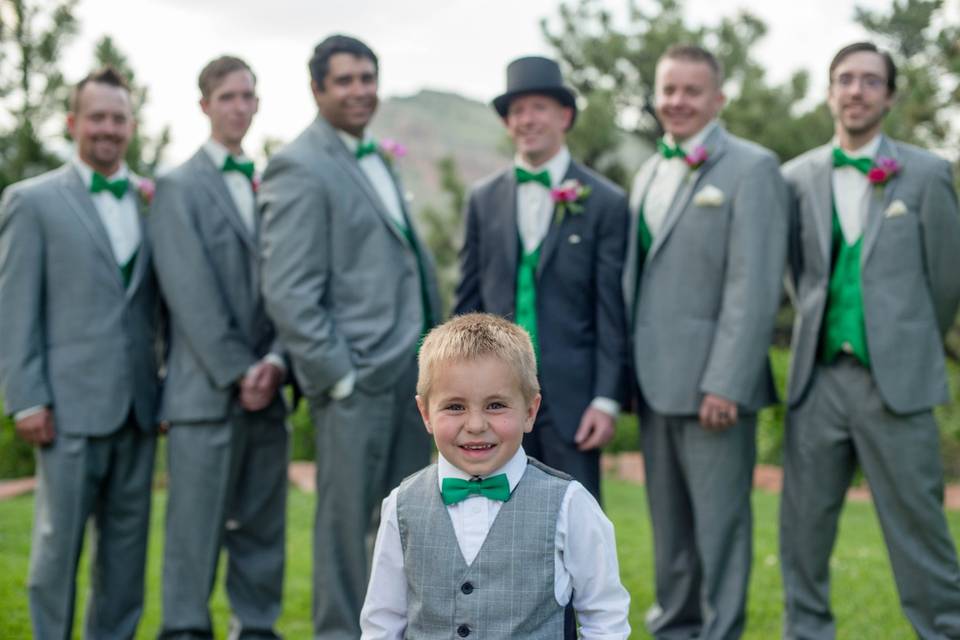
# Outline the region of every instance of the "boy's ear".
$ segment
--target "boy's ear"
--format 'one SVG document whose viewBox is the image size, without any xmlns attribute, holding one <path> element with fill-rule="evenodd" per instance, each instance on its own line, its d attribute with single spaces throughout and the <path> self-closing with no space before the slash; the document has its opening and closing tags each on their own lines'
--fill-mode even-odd
<svg viewBox="0 0 960 640">
<path fill-rule="evenodd" d="M 524 432 L 527 433 L 531 432 L 539 410 L 542 399 L 541 393 L 537 393 L 531 400 L 527 409 L 527 414 L 524 427 Z"/>
<path fill-rule="evenodd" d="M 427 401 L 419 395 L 416 395 L 415 398 L 418 409 L 427 431 L 432 434 L 432 429 L 429 422 L 429 414 Z"/>
</svg>

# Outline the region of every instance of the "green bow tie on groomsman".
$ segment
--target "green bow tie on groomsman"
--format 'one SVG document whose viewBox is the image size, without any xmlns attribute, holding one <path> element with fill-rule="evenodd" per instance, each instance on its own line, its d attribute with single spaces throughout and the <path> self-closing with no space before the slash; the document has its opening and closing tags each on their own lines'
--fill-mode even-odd
<svg viewBox="0 0 960 640">
<path fill-rule="evenodd" d="M 98 172 L 94 172 L 90 188 L 90 192 L 96 194 L 104 191 L 108 191 L 114 195 L 118 200 L 123 198 L 129 187 L 129 178 L 122 178 L 111 181 Z"/>
<path fill-rule="evenodd" d="M 368 155 L 377 153 L 378 145 L 376 141 L 371 139 L 359 144 L 356 150 L 356 157 L 358 161 Z"/>
<path fill-rule="evenodd" d="M 686 152 L 678 145 L 669 145 L 663 138 L 657 139 L 657 145 L 658 151 L 665 159 L 680 158 L 682 159 L 686 157 Z"/>
<path fill-rule="evenodd" d="M 515 167 L 515 175 L 518 184 L 523 184 L 529 182 L 538 182 L 548 189 L 550 189 L 552 185 L 551 178 L 549 172 L 545 170 L 535 173 L 518 166 L 519 167 Z"/>
<path fill-rule="evenodd" d="M 462 501 L 473 495 L 480 495 L 489 499 L 505 502 L 509 500 L 510 496 L 509 482 L 505 473 L 483 479 L 476 478 L 469 480 L 465 480 L 457 478 L 443 478 L 441 488 L 442 499 L 445 505 L 452 505 Z"/>
<path fill-rule="evenodd" d="M 854 157 L 848 156 L 840 147 L 834 147 L 833 152 L 833 166 L 836 168 L 847 166 L 853 167 L 865 175 L 869 173 L 874 164 L 873 159 L 869 157 Z"/>
<path fill-rule="evenodd" d="M 221 170 L 224 172 L 235 171 L 240 173 L 247 177 L 247 179 L 252 181 L 255 169 L 254 161 L 243 161 L 237 160 L 233 155 L 228 155 Z"/>
</svg>

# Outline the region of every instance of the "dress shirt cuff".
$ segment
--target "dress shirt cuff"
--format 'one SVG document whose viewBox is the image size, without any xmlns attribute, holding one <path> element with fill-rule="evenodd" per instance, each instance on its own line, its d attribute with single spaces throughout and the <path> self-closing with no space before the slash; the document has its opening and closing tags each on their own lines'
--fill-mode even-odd
<svg viewBox="0 0 960 640">
<path fill-rule="evenodd" d="M 14 421 L 19 421 L 41 412 L 47 408 L 46 405 L 36 405 L 15 413 L 14 416 Z"/>
<path fill-rule="evenodd" d="M 353 393 L 357 375 L 355 370 L 352 370 L 332 386 L 328 393 L 329 397 L 334 400 L 341 400 L 349 396 Z"/>
<path fill-rule="evenodd" d="M 267 364 L 273 365 L 280 370 L 283 378 L 285 378 L 287 373 L 287 367 L 285 361 L 280 355 L 271 352 L 266 354 L 261 361 Z"/>
<path fill-rule="evenodd" d="M 590 406 L 599 410 L 609 415 L 615 419 L 618 417 L 621 408 L 620 403 L 615 400 L 609 398 L 598 396 L 593 399 Z"/>
</svg>

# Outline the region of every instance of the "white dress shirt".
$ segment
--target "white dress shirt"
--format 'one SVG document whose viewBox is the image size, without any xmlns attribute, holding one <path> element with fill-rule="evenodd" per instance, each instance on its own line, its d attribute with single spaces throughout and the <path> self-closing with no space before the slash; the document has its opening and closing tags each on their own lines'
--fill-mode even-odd
<svg viewBox="0 0 960 640">
<path fill-rule="evenodd" d="M 833 200 L 844 238 L 848 245 L 856 244 L 862 234 L 870 199 L 871 184 L 866 176 L 856 168 L 851 166 L 833 168 L 832 179 Z M 880 145 L 882 135 L 878 134 L 866 144 L 857 149 L 842 149 L 849 157 L 874 157 Z M 838 140 L 833 139 L 834 146 L 840 146 Z"/>
<path fill-rule="evenodd" d="M 228 190 L 244 224 L 252 236 L 255 231 L 255 197 L 253 191 L 251 179 L 241 172 L 237 171 L 221 171 L 230 152 L 225 146 L 213 139 L 209 139 L 202 147 L 218 170 L 220 170 Z M 248 158 L 242 154 L 238 156 L 234 156 L 234 160 L 241 162 L 249 162 Z"/>
<path fill-rule="evenodd" d="M 613 526 L 603 513 L 595 500 L 580 483 L 572 480 L 564 496 L 558 513 L 554 555 L 555 575 L 554 594 L 558 605 L 565 606 L 573 598 L 573 606 L 577 613 L 581 639 L 623 640 L 629 637 L 630 629 L 628 622 L 629 595 L 620 581 Z M 398 487 L 383 502 L 380 525 L 373 554 L 371 577 L 361 616 L 362 640 L 402 639 L 407 623 L 406 581 L 396 508 Z M 446 507 L 462 554 L 468 566 L 474 561 L 503 503 L 480 496 L 472 496 L 463 501 Z M 506 473 L 511 493 L 526 471 L 527 458 L 522 446 L 506 465 L 492 474 Z M 441 454 L 438 460 L 438 483 L 448 477 L 467 479 L 471 477 L 445 460 Z"/>
<path fill-rule="evenodd" d="M 393 222 L 402 228 L 406 228 L 407 224 L 403 215 L 403 210 L 399 192 L 392 176 L 381 157 L 378 153 L 370 153 L 358 160 L 359 166 L 370 182 Z M 336 131 L 351 154 L 355 154 L 360 142 L 357 138 L 341 130 Z M 368 137 L 365 141 L 369 141 Z"/>
<path fill-rule="evenodd" d="M 678 189 L 686 178 L 693 173 L 683 158 L 677 157 L 668 159 L 662 157 L 657 165 L 643 202 L 643 209 L 644 219 L 652 236 L 656 237 L 660 230 Z M 679 144 L 686 154 L 690 154 L 697 146 L 702 145 L 706 138 L 717 125 L 716 120 L 712 120 L 696 134 Z M 664 137 L 664 141 L 672 147 L 675 143 L 673 138 L 668 132 Z"/>
<path fill-rule="evenodd" d="M 131 176 L 126 164 L 121 164 L 120 169 L 106 178 L 110 181 L 125 178 L 130 179 L 130 185 L 123 198 L 118 199 L 110 191 L 102 191 L 98 193 L 89 193 L 107 234 L 118 266 L 127 264 L 141 244 L 141 234 L 137 198 L 139 197 L 136 178 Z M 94 170 L 82 161 L 78 156 L 74 156 L 73 163 L 81 177 L 83 184 L 89 189 L 92 183 Z"/>
</svg>

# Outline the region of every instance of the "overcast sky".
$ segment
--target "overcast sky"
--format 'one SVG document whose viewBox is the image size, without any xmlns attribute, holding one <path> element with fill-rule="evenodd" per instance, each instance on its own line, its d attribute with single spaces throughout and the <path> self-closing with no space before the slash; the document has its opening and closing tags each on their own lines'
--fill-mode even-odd
<svg viewBox="0 0 960 640">
<path fill-rule="evenodd" d="M 141 124 L 150 133 L 169 122 L 174 136 L 166 162 L 183 162 L 208 135 L 207 123 L 197 107 L 196 77 L 206 61 L 228 52 L 245 58 L 258 74 L 261 110 L 248 137 L 247 149 L 258 150 L 265 135 L 289 141 L 315 116 L 305 64 L 315 44 L 328 34 L 339 32 L 361 37 L 377 52 L 381 63 L 381 97 L 412 94 L 423 88 L 448 90 L 486 101 L 503 90 L 506 63 L 517 56 L 550 53 L 539 28 L 541 18 L 553 19 L 558 14 L 559 0 L 353 0 L 349 3 L 330 0 L 123 0 L 81 0 L 78 10 L 82 31 L 63 59 L 69 80 L 79 79 L 91 66 L 93 43 L 108 33 L 129 57 L 140 81 L 150 87 L 150 105 Z M 745 7 L 766 21 L 770 31 L 757 50 L 774 80 L 786 79 L 793 70 L 806 67 L 813 74 L 814 90 L 824 86 L 828 61 L 838 48 L 865 35 L 852 21 L 855 4 L 882 9 L 889 7 L 892 0 L 806 0 L 802 2 L 723 0 L 686 0 L 687 13 L 696 22 L 710 24 Z M 601 0 L 616 16 L 625 14 L 627 0 Z M 956 15 L 960 0 L 947 0 Z M 637 0 L 641 7 L 654 5 L 647 0 Z"/>
</svg>

